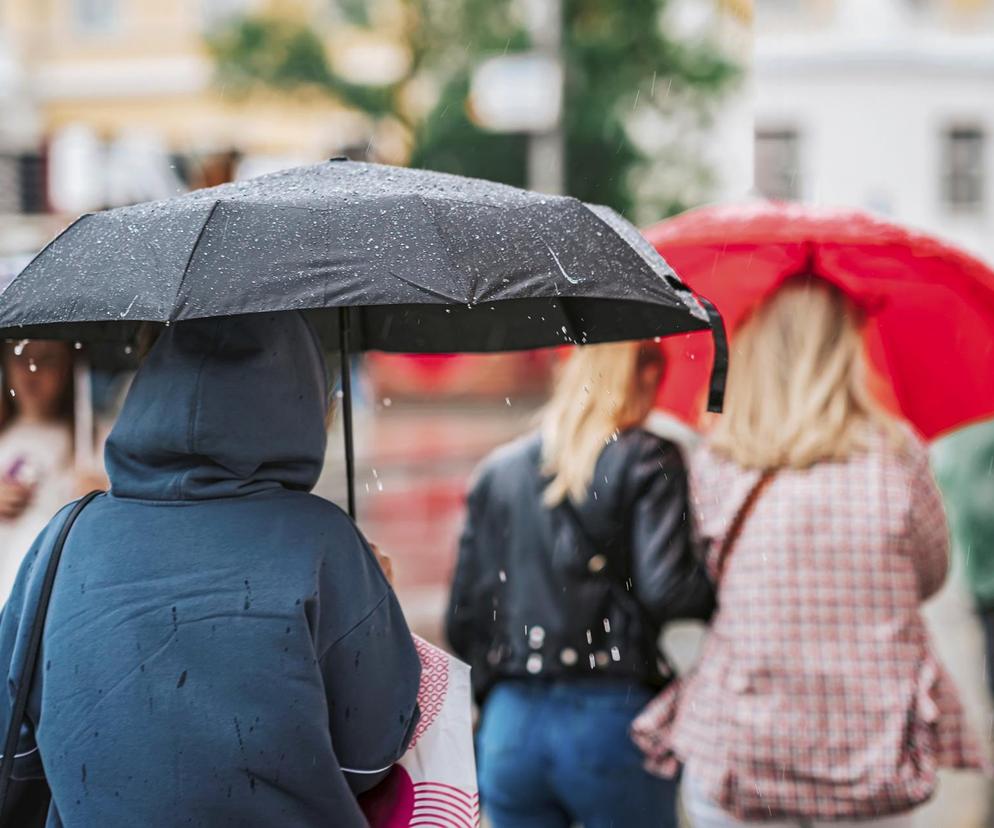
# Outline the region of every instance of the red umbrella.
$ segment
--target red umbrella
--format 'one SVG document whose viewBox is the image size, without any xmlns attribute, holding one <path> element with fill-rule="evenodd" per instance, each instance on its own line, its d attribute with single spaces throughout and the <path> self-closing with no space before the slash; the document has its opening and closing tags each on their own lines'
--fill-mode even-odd
<svg viewBox="0 0 994 828">
<path fill-rule="evenodd" d="M 814 273 L 839 287 L 867 312 L 866 340 L 869 359 L 878 376 L 876 391 L 886 405 L 904 414 L 928 439 L 969 422 L 994 415 L 994 270 L 955 246 L 863 212 L 758 201 L 753 203 L 699 208 L 647 229 L 647 238 L 694 291 L 713 300 L 721 312 L 732 336 L 749 312 L 793 274 Z M 709 337 L 693 334 L 669 339 L 663 346 L 671 357 L 669 373 L 659 404 L 695 424 L 701 416 L 712 352 Z"/>
</svg>

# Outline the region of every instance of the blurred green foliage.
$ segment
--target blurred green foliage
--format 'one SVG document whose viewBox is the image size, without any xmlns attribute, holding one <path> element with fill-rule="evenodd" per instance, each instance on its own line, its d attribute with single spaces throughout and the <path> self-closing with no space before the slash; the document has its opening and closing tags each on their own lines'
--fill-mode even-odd
<svg viewBox="0 0 994 828">
<path fill-rule="evenodd" d="M 404 37 L 412 59 L 406 76 L 385 87 L 351 85 L 333 72 L 318 31 L 305 23 L 262 17 L 244 18 L 211 39 L 220 81 L 229 89 L 247 88 L 259 82 L 280 89 L 311 87 L 322 89 L 375 118 L 391 115 L 406 124 L 413 137 L 412 165 L 525 186 L 527 138 L 521 134 L 493 134 L 474 125 L 466 102 L 473 70 L 483 59 L 529 48 L 528 34 L 520 13 L 520 0 L 400 0 L 405 16 Z M 562 53 L 566 79 L 563 121 L 566 151 L 566 187 L 569 194 L 629 212 L 635 200 L 631 179 L 650 161 L 633 140 L 627 123 L 637 106 L 658 107 L 663 115 L 668 97 L 678 95 L 682 105 L 703 109 L 732 86 L 738 69 L 708 42 L 682 43 L 668 35 L 661 24 L 667 0 L 564 0 Z M 402 105 L 404 85 L 414 80 L 426 80 L 439 89 L 438 100 L 428 115 L 412 116 Z M 364 28 L 374 26 L 367 0 L 337 0 L 334 7 L 339 20 Z M 658 213 L 674 212 L 688 206 L 681 192 L 654 192 L 654 210 Z M 703 167 L 686 173 L 706 178 L 709 172 Z M 682 164 L 694 165 L 693 154 Z"/>
</svg>

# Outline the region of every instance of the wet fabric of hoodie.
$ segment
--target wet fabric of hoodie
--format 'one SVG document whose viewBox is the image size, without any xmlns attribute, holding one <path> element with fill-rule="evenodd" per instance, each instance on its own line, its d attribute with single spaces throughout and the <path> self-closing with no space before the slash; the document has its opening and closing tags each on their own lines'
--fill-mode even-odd
<svg viewBox="0 0 994 828">
<path fill-rule="evenodd" d="M 332 504 L 311 494 L 324 459 L 327 385 L 321 351 L 307 322 L 298 314 L 282 313 L 180 323 L 166 329 L 139 372 L 106 447 L 112 489 L 85 508 L 69 535 L 57 579 L 16 766 L 20 778 L 44 773 L 54 794 L 48 826 L 344 826 L 366 825 L 353 797 L 403 754 L 417 716 L 418 658 L 400 608 L 369 547 L 348 517 Z M 0 693 L 0 726 L 6 729 L 44 570 L 67 508 L 43 532 L 25 559 L 0 623 L 0 664 L 10 665 L 6 693 Z"/>
</svg>

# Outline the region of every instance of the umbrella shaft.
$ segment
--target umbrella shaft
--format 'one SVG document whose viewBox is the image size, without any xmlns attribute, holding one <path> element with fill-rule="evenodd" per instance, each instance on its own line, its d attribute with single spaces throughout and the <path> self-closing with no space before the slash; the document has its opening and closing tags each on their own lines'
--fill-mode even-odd
<svg viewBox="0 0 994 828">
<path fill-rule="evenodd" d="M 350 321 L 348 308 L 342 307 L 339 311 L 340 359 L 342 395 L 344 443 L 347 484 L 348 513 L 354 521 L 356 517 L 355 488 L 355 468 L 353 426 L 350 351 Z"/>
</svg>

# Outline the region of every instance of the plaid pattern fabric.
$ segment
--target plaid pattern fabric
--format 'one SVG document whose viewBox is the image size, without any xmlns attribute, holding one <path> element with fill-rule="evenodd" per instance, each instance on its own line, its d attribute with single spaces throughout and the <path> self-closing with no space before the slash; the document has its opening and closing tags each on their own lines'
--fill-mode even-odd
<svg viewBox="0 0 994 828">
<path fill-rule="evenodd" d="M 931 475 L 926 448 L 911 436 L 900 452 L 891 448 L 883 434 L 875 434 L 867 450 L 844 462 L 819 464 L 807 470 L 780 472 L 756 504 L 727 563 L 719 592 L 719 608 L 698 667 L 684 682 L 672 685 L 636 719 L 632 735 L 645 752 L 649 770 L 671 776 L 679 761 L 692 761 L 707 794 L 727 811 L 744 820 L 807 818 L 830 820 L 876 817 L 909 809 L 932 795 L 938 767 L 982 768 L 980 749 L 967 730 L 954 687 L 933 653 L 918 605 L 942 586 L 948 568 L 948 534 L 942 502 Z M 691 465 L 695 510 L 703 532 L 716 548 L 739 506 L 759 476 L 703 450 Z"/>
</svg>

